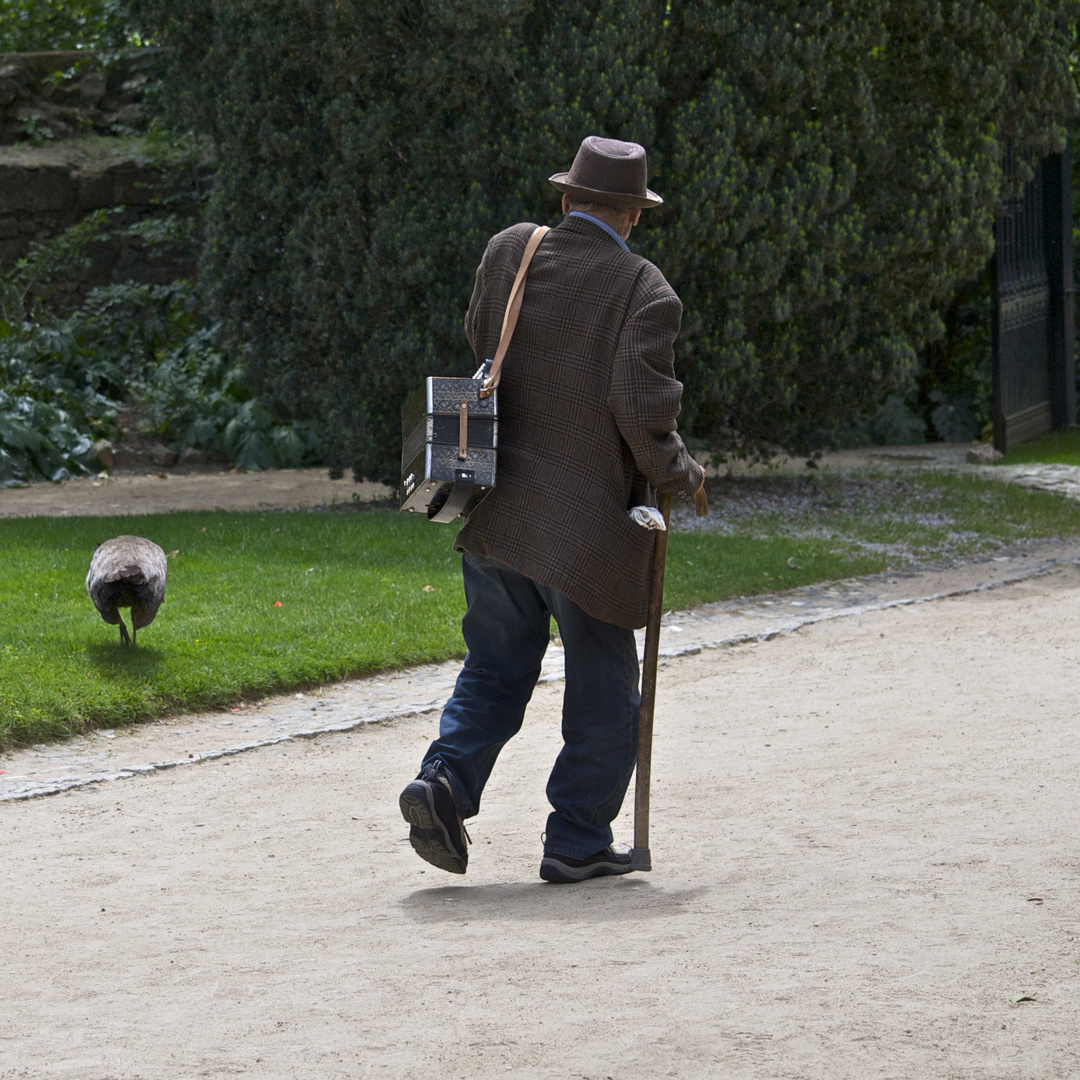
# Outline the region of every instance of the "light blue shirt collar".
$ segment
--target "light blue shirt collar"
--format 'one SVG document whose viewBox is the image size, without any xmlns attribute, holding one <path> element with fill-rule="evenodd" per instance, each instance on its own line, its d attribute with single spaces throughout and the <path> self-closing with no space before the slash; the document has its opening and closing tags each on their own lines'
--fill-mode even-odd
<svg viewBox="0 0 1080 1080">
<path fill-rule="evenodd" d="M 614 238 L 624 250 L 629 250 L 627 243 L 624 240 L 612 227 L 605 222 L 591 215 L 581 211 L 571 211 L 568 216 L 579 217 L 591 222 L 597 225 L 604 230 Z"/>
</svg>

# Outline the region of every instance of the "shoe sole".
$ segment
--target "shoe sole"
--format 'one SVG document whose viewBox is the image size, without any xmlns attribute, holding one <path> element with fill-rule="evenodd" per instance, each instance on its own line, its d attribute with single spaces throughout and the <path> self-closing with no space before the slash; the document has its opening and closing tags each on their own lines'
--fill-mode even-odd
<svg viewBox="0 0 1080 1080">
<path fill-rule="evenodd" d="M 428 783 L 414 782 L 406 787 L 398 800 L 403 818 L 410 824 L 410 843 L 417 855 L 438 868 L 450 873 L 465 874 L 468 861 L 455 852 L 447 830 L 435 812 L 433 797 Z"/>
<path fill-rule="evenodd" d="M 595 877 L 622 875 L 631 872 L 633 868 L 628 862 L 598 862 L 579 867 L 569 865 L 552 856 L 543 856 L 539 872 L 542 879 L 551 883 L 564 884 L 577 883 Z"/>
</svg>

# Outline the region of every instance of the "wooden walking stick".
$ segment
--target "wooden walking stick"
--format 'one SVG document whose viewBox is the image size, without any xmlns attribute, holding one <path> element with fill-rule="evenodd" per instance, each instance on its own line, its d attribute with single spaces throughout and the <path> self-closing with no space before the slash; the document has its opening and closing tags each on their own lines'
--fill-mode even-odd
<svg viewBox="0 0 1080 1080">
<path fill-rule="evenodd" d="M 668 531 L 656 531 L 651 569 L 650 588 L 642 671 L 634 813 L 634 845 L 631 852 L 631 869 L 641 871 L 652 871 L 651 856 L 649 845 L 649 819 L 652 740 L 660 625 L 663 608 L 663 593 Z M 662 493 L 658 499 L 658 507 L 667 526 L 670 521 L 671 495 Z"/>
</svg>

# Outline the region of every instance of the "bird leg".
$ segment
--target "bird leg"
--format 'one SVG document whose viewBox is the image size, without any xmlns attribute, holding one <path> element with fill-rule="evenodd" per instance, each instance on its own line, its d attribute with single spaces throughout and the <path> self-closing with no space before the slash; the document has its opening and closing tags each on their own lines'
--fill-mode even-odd
<svg viewBox="0 0 1080 1080">
<path fill-rule="evenodd" d="M 122 644 L 133 645 L 132 641 L 128 633 L 127 628 L 122 617 L 117 611 L 117 616 L 118 620 Z"/>
</svg>

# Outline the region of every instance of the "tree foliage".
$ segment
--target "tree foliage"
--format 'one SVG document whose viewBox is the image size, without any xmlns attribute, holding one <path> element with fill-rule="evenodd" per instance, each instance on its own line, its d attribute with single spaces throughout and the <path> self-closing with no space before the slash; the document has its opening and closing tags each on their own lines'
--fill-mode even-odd
<svg viewBox="0 0 1080 1080">
<path fill-rule="evenodd" d="M 142 42 L 140 35 L 131 22 L 127 3 L 121 0 L 5 0 L 0 7 L 0 52 L 22 52 L 76 49 L 80 48 L 114 50 Z"/>
<path fill-rule="evenodd" d="M 976 275 L 992 249 L 992 219 L 1011 183 L 1000 167 L 1006 142 L 1027 162 L 1060 147 L 1076 96 L 1067 61 L 1077 0 L 646 0 L 387 0 L 383 3 L 232 0 L 132 0 L 136 17 L 172 48 L 173 122 L 211 133 L 221 158 L 208 213 L 201 281 L 272 414 L 321 420 L 330 464 L 389 479 L 397 472 L 399 404 L 424 375 L 471 371 L 460 321 L 487 236 L 519 219 L 555 223 L 559 197 L 545 177 L 570 163 L 581 137 L 594 132 L 639 141 L 649 149 L 652 185 L 668 202 L 645 215 L 632 243 L 667 274 L 687 307 L 676 362 L 686 385 L 684 424 L 705 439 L 810 451 L 913 380 L 916 348 L 942 334 L 942 313 L 955 285 Z"/>
</svg>

